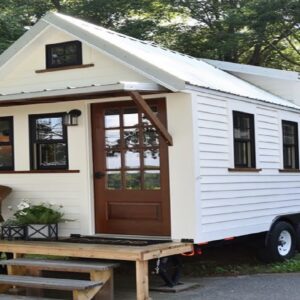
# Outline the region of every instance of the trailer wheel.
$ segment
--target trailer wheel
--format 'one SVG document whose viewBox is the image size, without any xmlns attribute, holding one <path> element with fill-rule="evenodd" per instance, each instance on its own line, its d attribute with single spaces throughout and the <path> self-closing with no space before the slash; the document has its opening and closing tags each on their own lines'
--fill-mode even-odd
<svg viewBox="0 0 300 300">
<path fill-rule="evenodd" d="M 269 262 L 283 261 L 291 258 L 295 255 L 296 243 L 296 233 L 292 225 L 288 223 L 283 221 L 279 221 L 279 222 L 275 224 L 269 233 L 267 240 L 265 251 L 265 260 Z"/>
<path fill-rule="evenodd" d="M 295 226 L 296 232 L 296 248 L 299 253 L 300 251 L 300 223 L 299 223 Z"/>
</svg>

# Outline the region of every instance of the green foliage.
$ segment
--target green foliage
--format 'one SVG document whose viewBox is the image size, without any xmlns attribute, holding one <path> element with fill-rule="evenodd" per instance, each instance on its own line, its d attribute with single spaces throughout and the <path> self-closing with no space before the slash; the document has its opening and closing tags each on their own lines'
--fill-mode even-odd
<svg viewBox="0 0 300 300">
<path fill-rule="evenodd" d="M 138 0 L 30 0 L 2 0 L 0 4 L 0 53 L 25 32 L 26 28 L 35 23 L 37 19 L 50 10 L 54 10 L 69 14 L 140 39 L 153 41 L 170 48 L 194 56 L 243 63 L 296 70 L 300 70 L 300 0 Z"/>
<path fill-rule="evenodd" d="M 61 222 L 63 219 L 64 214 L 57 209 L 56 209 L 51 205 L 43 204 L 39 204 L 41 205 L 30 205 L 27 207 L 18 210 L 14 215 L 14 216 L 19 223 L 24 225 L 31 224 L 53 224 Z"/>
</svg>

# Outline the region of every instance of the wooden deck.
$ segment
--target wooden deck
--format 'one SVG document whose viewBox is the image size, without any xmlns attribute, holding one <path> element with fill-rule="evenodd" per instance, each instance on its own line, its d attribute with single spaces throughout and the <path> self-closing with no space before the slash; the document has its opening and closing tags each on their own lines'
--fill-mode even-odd
<svg viewBox="0 0 300 300">
<path fill-rule="evenodd" d="M 26 241 L 0 241 L 0 252 L 7 252 L 14 253 L 14 257 L 20 257 L 26 254 L 33 254 L 72 257 L 102 259 L 129 261 L 136 261 L 136 278 L 137 300 L 144 300 L 149 299 L 148 261 L 150 260 L 191 251 L 193 250 L 193 245 L 189 243 L 179 243 L 177 242 L 163 243 L 146 246 L 133 246 L 115 245 L 93 244 L 74 243 L 52 242 Z"/>
</svg>

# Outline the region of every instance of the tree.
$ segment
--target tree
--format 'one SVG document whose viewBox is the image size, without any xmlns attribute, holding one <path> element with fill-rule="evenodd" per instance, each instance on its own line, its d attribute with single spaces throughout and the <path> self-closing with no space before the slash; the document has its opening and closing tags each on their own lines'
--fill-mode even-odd
<svg viewBox="0 0 300 300">
<path fill-rule="evenodd" d="M 2 0 L 0 4 L 0 53 L 25 31 L 27 26 L 31 25 L 47 11 L 54 10 L 69 14 L 140 39 L 154 41 L 166 47 L 197 57 L 208 58 L 243 63 L 296 70 L 300 70 L 300 0 L 294 0 L 109 0 L 25 0 Z"/>
</svg>

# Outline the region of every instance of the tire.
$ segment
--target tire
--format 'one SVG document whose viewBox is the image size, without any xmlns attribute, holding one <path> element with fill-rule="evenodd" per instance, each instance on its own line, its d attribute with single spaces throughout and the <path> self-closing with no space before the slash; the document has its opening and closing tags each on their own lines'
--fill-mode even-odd
<svg viewBox="0 0 300 300">
<path fill-rule="evenodd" d="M 291 258 L 295 255 L 296 243 L 296 234 L 295 230 L 292 225 L 288 223 L 283 221 L 278 221 L 280 222 L 275 223 L 271 229 L 268 235 L 265 248 L 263 252 L 264 252 L 262 257 L 264 261 L 269 262 L 281 262 Z"/>
<path fill-rule="evenodd" d="M 295 228 L 296 230 L 296 248 L 299 253 L 300 251 L 300 223 L 298 223 Z"/>
</svg>

